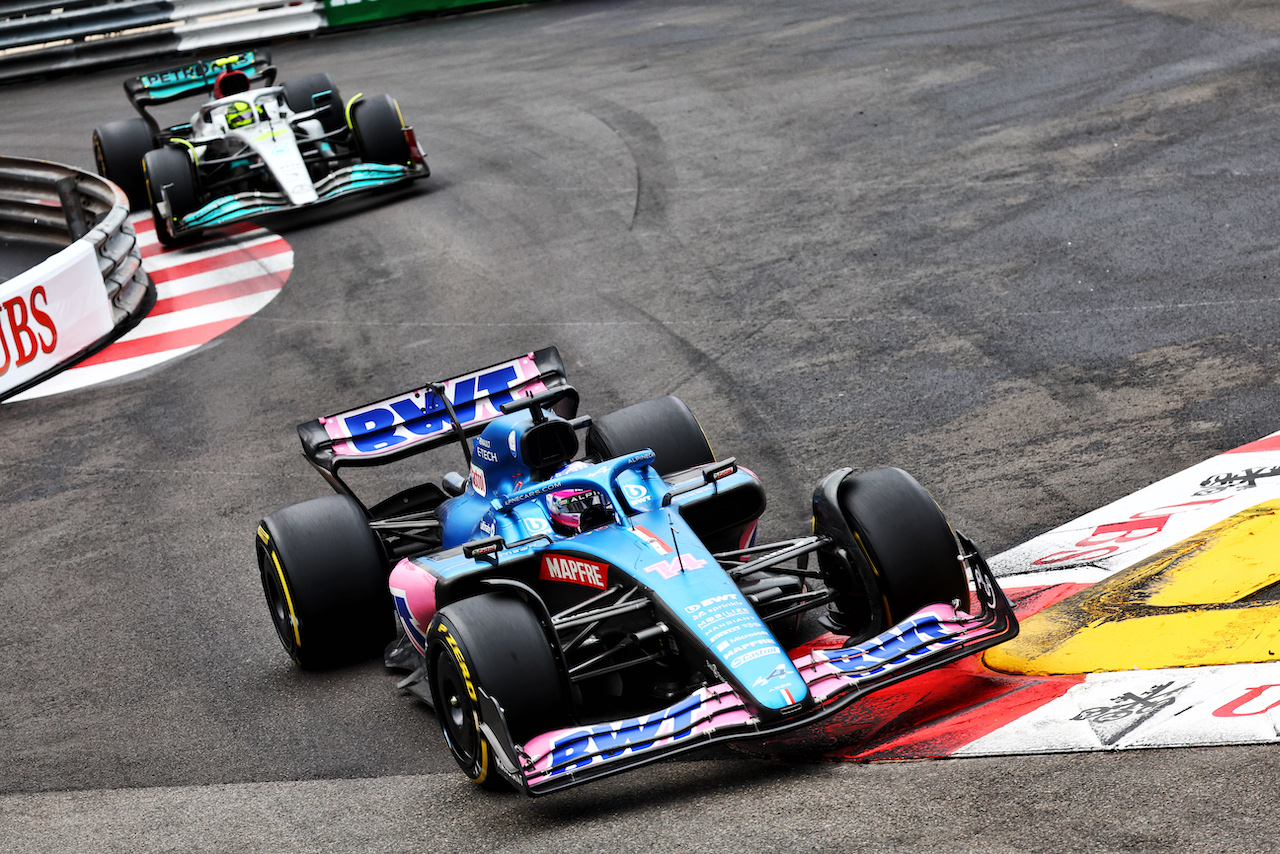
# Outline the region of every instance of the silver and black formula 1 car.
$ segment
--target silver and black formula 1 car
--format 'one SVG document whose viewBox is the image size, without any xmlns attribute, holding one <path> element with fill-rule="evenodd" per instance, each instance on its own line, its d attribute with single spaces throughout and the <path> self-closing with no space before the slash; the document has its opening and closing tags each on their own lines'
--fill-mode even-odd
<svg viewBox="0 0 1280 854">
<path fill-rule="evenodd" d="M 265 49 L 256 49 L 125 80 L 124 89 L 141 118 L 108 123 L 93 130 L 93 145 L 98 172 L 124 189 L 134 208 L 151 207 L 159 240 L 168 245 L 209 228 L 326 202 L 341 196 L 429 176 L 429 170 L 413 129 L 405 124 L 397 102 L 388 95 L 356 96 L 344 104 L 331 76 L 320 72 L 274 86 L 277 71 Z M 209 98 L 186 123 L 162 128 L 150 112 L 150 107 L 197 95 Z"/>
<path fill-rule="evenodd" d="M 1009 639 L 1019 631 L 1012 609 L 975 546 L 951 527 L 925 489 L 902 469 L 835 470 L 821 480 L 813 496 L 813 534 L 763 545 L 754 540 L 766 497 L 759 478 L 732 458 L 716 460 L 696 419 L 677 397 L 654 399 L 594 419 L 577 415 L 578 398 L 553 347 L 298 426 L 305 455 L 339 493 L 275 511 L 260 522 L 255 542 L 261 581 L 278 636 L 291 657 L 304 668 L 324 668 L 383 653 L 386 665 L 411 671 L 399 684 L 433 705 L 450 752 L 470 780 L 540 795 L 711 743 L 774 734 L 815 723 L 871 692 Z M 447 444 L 460 444 L 470 474 L 450 473 L 367 507 L 340 476 L 344 468 L 389 464 Z M 825 645 L 794 653 L 812 622 Z M 799 618 L 819 608 L 817 622 Z"/>
</svg>

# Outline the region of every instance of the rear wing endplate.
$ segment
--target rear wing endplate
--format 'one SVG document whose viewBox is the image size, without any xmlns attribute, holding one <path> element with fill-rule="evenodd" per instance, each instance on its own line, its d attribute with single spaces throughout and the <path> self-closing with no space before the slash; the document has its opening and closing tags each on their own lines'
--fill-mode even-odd
<svg viewBox="0 0 1280 854">
<path fill-rule="evenodd" d="M 297 425 L 305 457 L 332 481 L 338 481 L 339 467 L 381 465 L 454 442 L 460 442 L 469 458 L 467 439 L 479 434 L 485 425 L 501 414 L 500 405 L 522 396 L 568 385 L 561 357 L 555 347 L 548 347 L 468 374 L 431 383 L 377 402 Z M 555 405 L 558 414 L 568 419 L 577 415 L 578 395 L 570 389 L 565 398 Z"/>
</svg>

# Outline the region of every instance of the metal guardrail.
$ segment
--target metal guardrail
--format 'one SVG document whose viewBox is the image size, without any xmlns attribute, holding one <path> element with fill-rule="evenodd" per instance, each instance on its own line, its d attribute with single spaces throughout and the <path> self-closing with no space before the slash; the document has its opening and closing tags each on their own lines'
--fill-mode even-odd
<svg viewBox="0 0 1280 854">
<path fill-rule="evenodd" d="M 24 0 L 16 3 L 0 3 L 0 83 L 49 74 L 149 59 L 160 61 L 184 53 L 206 49 L 247 45 L 282 38 L 427 14 L 449 14 L 478 8 L 522 4 L 534 0 L 96 0 L 63 0 L 59 2 Z"/>
<path fill-rule="evenodd" d="M 129 202 L 122 190 L 101 177 L 70 167 L 42 160 L 0 156 L 0 239 L 49 245 L 51 256 L 80 242 L 92 247 L 111 314 L 113 330 L 30 381 L 0 393 L 1 400 L 43 380 L 105 345 L 139 320 L 152 303 L 153 289 L 141 262 L 141 251 L 129 217 Z"/>
<path fill-rule="evenodd" d="M 0 7 L 0 83 L 47 74 L 163 57 L 216 46 L 232 45 L 318 31 L 325 25 L 323 0 L 115 0 L 86 4 L 62 2 L 26 3 L 16 9 Z"/>
<path fill-rule="evenodd" d="M 48 161 L 0 156 L 0 236 L 64 247 L 77 240 L 86 240 L 94 247 L 116 324 L 120 325 L 135 317 L 145 301 L 149 280 L 141 266 L 141 253 L 129 217 L 129 201 L 118 187 L 95 175 Z"/>
<path fill-rule="evenodd" d="M 127 0 L 129 1 L 69 10 L 60 6 L 58 11 L 40 14 L 29 14 L 7 19 L 0 33 L 0 50 L 44 44 L 54 35 L 59 39 L 83 40 L 85 37 L 168 23 L 172 20 L 173 4 L 162 0 Z"/>
</svg>

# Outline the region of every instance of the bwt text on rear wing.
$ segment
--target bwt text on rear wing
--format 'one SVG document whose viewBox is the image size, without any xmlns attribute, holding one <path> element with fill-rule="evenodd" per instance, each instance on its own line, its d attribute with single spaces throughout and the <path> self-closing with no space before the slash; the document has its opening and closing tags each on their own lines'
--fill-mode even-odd
<svg viewBox="0 0 1280 854">
<path fill-rule="evenodd" d="M 431 383 L 376 402 L 297 425 L 306 458 L 340 491 L 350 493 L 337 474 L 341 467 L 380 465 L 458 441 L 470 460 L 469 438 L 479 434 L 487 423 L 502 414 L 499 407 L 517 398 L 568 385 L 561 357 L 555 347 L 548 347 L 468 374 Z M 562 417 L 571 418 L 576 414 L 578 395 L 571 389 L 555 408 Z"/>
</svg>

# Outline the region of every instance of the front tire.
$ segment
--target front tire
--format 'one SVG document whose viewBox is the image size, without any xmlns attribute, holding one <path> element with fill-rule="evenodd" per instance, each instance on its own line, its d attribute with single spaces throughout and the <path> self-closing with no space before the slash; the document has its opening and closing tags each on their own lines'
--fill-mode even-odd
<svg viewBox="0 0 1280 854">
<path fill-rule="evenodd" d="M 404 124 L 397 101 L 387 95 L 378 95 L 358 100 L 350 108 L 350 120 L 361 157 L 365 162 L 407 166 L 411 165 L 411 154 L 404 130 Z"/>
<path fill-rule="evenodd" d="M 118 185 L 127 194 L 132 209 L 145 208 L 148 203 L 143 167 L 143 157 L 155 147 L 150 129 L 144 119 L 136 118 L 108 123 L 95 129 L 93 133 L 93 147 L 98 174 Z"/>
<path fill-rule="evenodd" d="M 493 749 L 479 727 L 483 720 L 477 694 L 480 688 L 502 707 L 508 732 L 515 744 L 522 744 L 531 737 L 569 723 L 568 698 L 549 642 L 533 610 L 514 593 L 492 592 L 464 599 L 441 608 L 427 630 L 427 665 L 433 701 L 449 751 L 469 780 L 486 788 L 502 789 L 505 782 L 495 769 Z"/>
<path fill-rule="evenodd" d="M 167 146 L 149 152 L 142 158 L 143 170 L 147 194 L 151 209 L 158 239 L 163 245 L 174 246 L 184 242 L 184 238 L 175 237 L 172 231 L 172 223 L 199 208 L 199 194 L 197 180 L 190 154 L 179 148 Z M 170 217 L 166 218 L 158 206 L 166 192 L 170 206 Z"/>
<path fill-rule="evenodd" d="M 258 527 L 256 547 L 260 576 L 273 623 L 286 652 L 304 669 L 325 669 L 378 656 L 395 634 L 393 604 L 387 584 L 388 574 L 380 546 L 360 506 L 348 496 L 332 495 L 288 507 L 267 516 Z"/>
<path fill-rule="evenodd" d="M 884 468 L 844 477 L 836 488 L 836 499 L 843 526 L 833 533 L 846 554 L 869 571 L 882 601 L 887 624 L 875 627 L 878 631 L 900 622 L 927 605 L 955 603 L 960 611 L 969 609 L 970 593 L 955 534 L 933 498 L 909 473 L 897 468 Z M 838 624 L 843 616 L 868 613 L 863 585 L 842 571 L 832 569 L 838 562 L 824 561 L 829 583 L 839 594 L 831 615 Z M 814 527 L 825 527 L 820 519 Z"/>
</svg>

